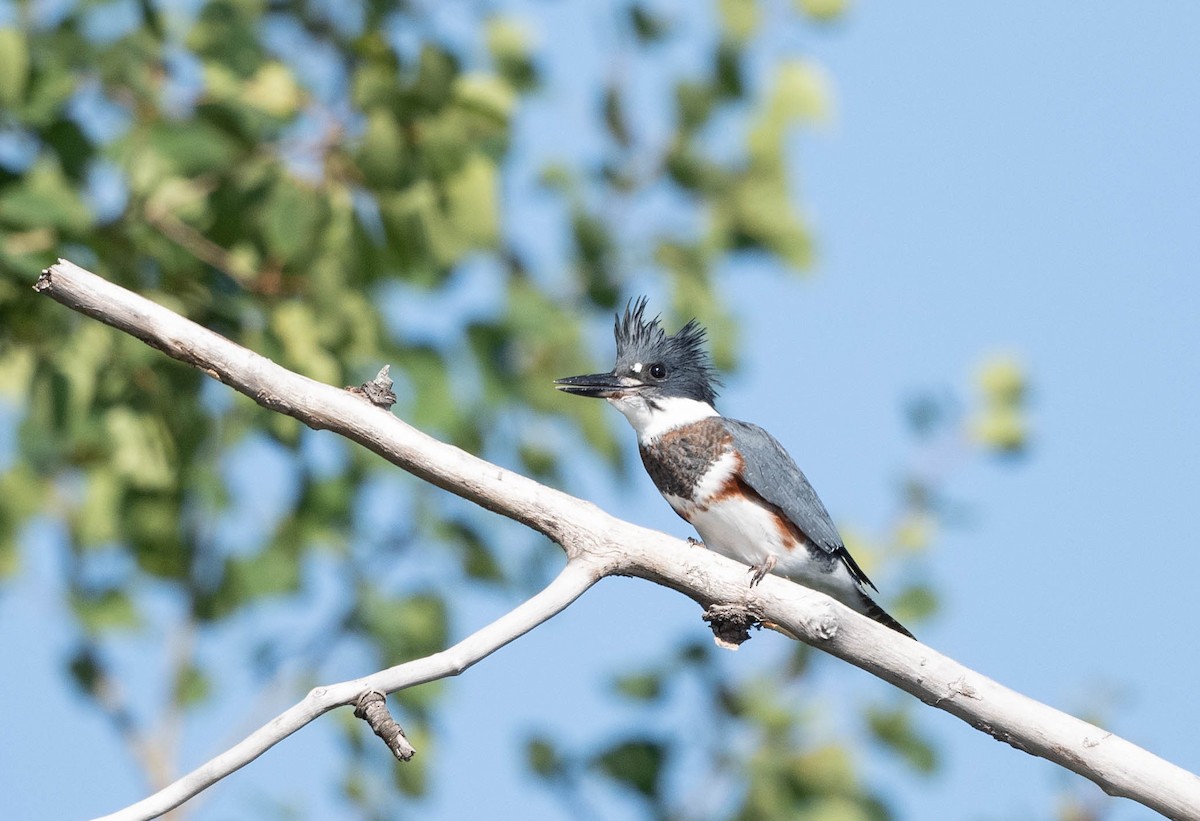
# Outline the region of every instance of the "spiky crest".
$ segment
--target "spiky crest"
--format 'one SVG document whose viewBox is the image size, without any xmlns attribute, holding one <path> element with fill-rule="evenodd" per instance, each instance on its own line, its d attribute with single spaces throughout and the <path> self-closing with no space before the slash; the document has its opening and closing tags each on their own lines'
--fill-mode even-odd
<svg viewBox="0 0 1200 821">
<path fill-rule="evenodd" d="M 614 333 L 617 353 L 615 371 L 619 373 L 626 372 L 640 363 L 646 367 L 656 363 L 667 365 L 669 375 L 663 387 L 664 392 L 688 397 L 714 404 L 717 394 L 716 387 L 720 382 L 706 347 L 706 330 L 693 318 L 673 335 L 667 335 L 661 325 L 661 316 L 646 320 L 647 297 L 642 296 L 628 302 L 624 312 L 615 316 Z"/>
</svg>

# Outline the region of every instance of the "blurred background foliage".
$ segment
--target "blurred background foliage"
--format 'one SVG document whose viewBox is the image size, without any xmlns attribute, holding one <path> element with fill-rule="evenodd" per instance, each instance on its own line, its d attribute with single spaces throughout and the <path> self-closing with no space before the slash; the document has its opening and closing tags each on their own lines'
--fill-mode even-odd
<svg viewBox="0 0 1200 821">
<path fill-rule="evenodd" d="M 814 35 L 840 18 L 841 0 L 722 0 L 696 13 L 708 26 L 657 12 L 653 3 L 607 2 L 597 9 L 612 62 L 583 77 L 580 100 L 545 95 L 546 78 L 578 71 L 545 60 L 531 24 L 541 6 L 314 0 L 1 2 L 0 6 L 0 384 L 7 426 L 20 431 L 0 475 L 0 585 L 22 573 L 19 538 L 35 520 L 61 523 L 63 602 L 77 625 L 77 642 L 62 671 L 124 738 L 152 788 L 178 775 L 181 727 L 195 710 L 228 690 L 229 667 L 252 670 L 258 687 L 302 687 L 432 653 L 475 625 L 456 623 L 457 595 L 468 586 L 514 600 L 539 586 L 561 561 L 552 546 L 406 477 L 367 453 L 263 410 L 138 342 L 35 296 L 28 286 L 55 257 L 67 257 L 305 375 L 334 384 L 361 383 L 390 362 L 404 419 L 464 448 L 559 486 L 579 490 L 568 461 L 606 469 L 613 482 L 631 477 L 628 431 L 598 403 L 560 403 L 550 379 L 606 366 L 608 316 L 630 296 L 648 290 L 671 322 L 697 315 L 709 328 L 720 367 L 736 366 L 737 330 L 722 306 L 718 275 L 737 254 L 767 256 L 783 276 L 809 265 L 813 249 L 787 147 L 794 130 L 828 116 L 830 88 L 823 70 L 802 55 L 761 48 L 762 26 L 785 26 Z M 697 623 L 696 638 L 655 669 L 613 671 L 613 694 L 649 711 L 674 688 L 698 687 L 697 722 L 712 726 L 701 738 L 631 731 L 579 745 L 533 730 L 525 749 L 530 771 L 575 808 L 595 780 L 617 783 L 643 799 L 646 817 L 880 819 L 892 816 L 885 801 L 857 771 L 856 744 L 882 745 L 923 775 L 939 764 L 905 699 L 864 706 L 859 735 L 832 741 L 812 735 L 801 682 L 819 659 L 799 644 L 776 670 L 731 673 Z M 943 491 L 958 459 L 1025 449 L 1024 376 L 1020 362 L 1003 356 L 983 365 L 974 401 L 932 394 L 914 398 L 906 410 L 919 451 L 943 455 L 900 481 L 894 526 L 883 534 L 844 530 L 866 566 L 923 551 L 956 516 Z M 398 768 L 346 713 L 341 791 L 367 817 L 392 817 L 395 791 L 417 797 L 429 789 L 428 766 L 439 766 L 433 722 L 444 688 L 436 684 L 401 693 L 392 701 L 422 755 Z M 887 606 L 918 631 L 938 600 L 916 569 Z M 699 800 L 667 776 L 700 744 L 716 801 Z M 532 106 L 561 107 L 566 139 L 527 134 L 521 117 Z M 139 694 L 144 667 L 153 667 L 152 707 Z"/>
</svg>

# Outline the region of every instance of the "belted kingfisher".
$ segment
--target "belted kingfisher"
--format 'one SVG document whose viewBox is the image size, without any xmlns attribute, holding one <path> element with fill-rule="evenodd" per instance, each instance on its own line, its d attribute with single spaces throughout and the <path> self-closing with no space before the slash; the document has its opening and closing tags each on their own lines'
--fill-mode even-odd
<svg viewBox="0 0 1200 821">
<path fill-rule="evenodd" d="M 606 399 L 626 417 L 637 433 L 641 458 L 653 482 L 674 510 L 694 527 L 707 547 L 750 566 L 751 587 L 771 572 L 828 594 L 849 607 L 905 635 L 913 635 L 886 612 L 867 593 L 876 588 L 849 553 L 824 506 L 795 462 L 774 437 L 758 426 L 721 416 L 715 408 L 717 374 L 705 347 L 706 331 L 693 318 L 672 336 L 665 333 L 658 318 L 645 320 L 646 298 L 630 302 L 615 321 L 616 364 L 610 373 L 575 376 L 556 380 L 557 389 L 576 395 Z"/>
</svg>

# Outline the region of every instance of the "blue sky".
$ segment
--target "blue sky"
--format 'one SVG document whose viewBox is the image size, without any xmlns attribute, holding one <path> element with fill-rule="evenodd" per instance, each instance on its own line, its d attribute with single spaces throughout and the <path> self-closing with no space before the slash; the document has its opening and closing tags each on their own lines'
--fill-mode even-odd
<svg viewBox="0 0 1200 821">
<path fill-rule="evenodd" d="M 837 520 L 881 527 L 894 507 L 894 480 L 911 458 L 901 416 L 902 401 L 919 388 L 964 388 L 988 353 L 1012 350 L 1027 364 L 1034 384 L 1032 453 L 1020 465 L 970 464 L 950 485 L 976 511 L 972 527 L 947 532 L 924 562 L 939 585 L 944 611 L 918 632 L 929 645 L 1026 694 L 1070 711 L 1103 709 L 1111 729 L 1194 772 L 1200 769 L 1193 731 L 1200 670 L 1190 636 L 1200 627 L 1192 596 L 1200 555 L 1191 519 L 1200 487 L 1200 281 L 1200 85 L 1200 7 L 1175 1 L 1145 11 L 1126 4 L 856 4 L 841 25 L 804 35 L 794 46 L 828 67 L 837 111 L 829 125 L 797 138 L 798 190 L 815 226 L 819 257 L 811 278 L 781 278 L 751 262 L 730 271 L 722 286 L 743 324 L 743 365 L 722 396 L 723 411 L 768 427 L 795 454 Z M 653 659 L 682 635 L 704 635 L 694 604 L 643 582 L 610 579 L 554 621 L 455 680 L 438 739 L 437 797 L 427 817 L 567 819 L 564 809 L 523 781 L 511 739 L 550 726 L 583 744 L 615 734 L 638 718 L 608 698 L 603 673 Z M 28 572 L 0 601 L 0 657 L 22 659 L 21 676 L 0 676 L 0 698 L 29 712 L 4 711 L 0 732 L 23 743 L 0 745 L 0 795 L 14 818 L 73 817 L 117 805 L 142 791 L 105 725 L 55 689 L 55 668 L 67 636 L 52 607 L 54 556 L 27 550 Z M 907 819 L 1012 819 L 1050 816 L 1054 792 L 1068 784 L 1099 801 L 1099 791 L 942 713 L 924 709 L 920 726 L 940 741 L 945 766 L 933 779 L 917 779 L 885 758 L 866 760 L 866 771 Z M 328 729 L 311 726 L 206 798 L 196 818 L 228 818 L 254 803 L 256 782 L 292 783 L 307 806 L 335 809 L 309 786 L 335 756 Z M 836 728 L 846 712 L 889 688 L 852 667 L 828 663 L 811 687 L 821 726 Z M 683 536 L 690 534 L 644 479 L 628 493 L 596 499 L 628 519 Z M 534 4 L 547 50 L 577 49 L 585 67 L 599 58 L 557 30 L 588 31 L 587 4 Z M 195 764 L 236 735 L 214 715 L 188 747 Z M 729 659 L 752 668 L 779 653 L 781 638 L 766 634 Z M 540 119 L 536 109 L 527 125 L 550 143 L 579 125 Z M 480 597 L 460 631 L 498 614 L 504 603 Z M 681 698 L 653 719 L 664 730 L 691 719 Z M 1111 802 L 1105 821 L 1155 817 L 1130 802 Z M 632 817 L 627 798 L 604 792 L 603 818 Z M 61 789 L 63 772 L 91 774 L 87 791 Z M 70 720 L 75 741 L 65 745 L 59 730 Z M 549 93 L 567 95 L 569 78 Z"/>
</svg>

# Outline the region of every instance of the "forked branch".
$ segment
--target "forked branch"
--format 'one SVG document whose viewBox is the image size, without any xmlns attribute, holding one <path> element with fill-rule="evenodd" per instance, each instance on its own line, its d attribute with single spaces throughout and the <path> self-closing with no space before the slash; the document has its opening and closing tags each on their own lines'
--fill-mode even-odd
<svg viewBox="0 0 1200 821">
<path fill-rule="evenodd" d="M 360 704 L 368 694 L 394 692 L 428 682 L 457 675 L 487 656 L 560 612 L 600 578 L 601 574 L 585 557 L 570 562 L 548 586 L 516 608 L 450 648 L 430 656 L 404 663 L 362 678 L 313 688 L 304 699 L 272 719 L 236 745 L 152 795 L 97 821 L 137 821 L 159 817 L 252 761 L 278 743 L 320 716 L 338 707 Z M 398 756 L 393 741 L 389 745 Z"/>
</svg>

